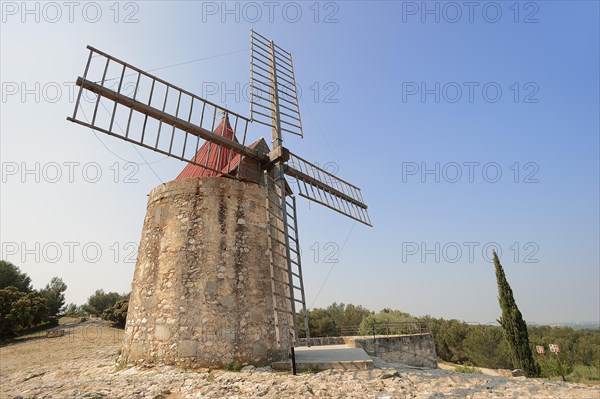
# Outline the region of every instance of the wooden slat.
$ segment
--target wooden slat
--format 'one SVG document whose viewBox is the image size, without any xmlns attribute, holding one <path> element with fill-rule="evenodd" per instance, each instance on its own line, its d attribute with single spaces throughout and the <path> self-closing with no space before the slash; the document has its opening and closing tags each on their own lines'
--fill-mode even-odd
<svg viewBox="0 0 600 399">
<path fill-rule="evenodd" d="M 268 156 L 252 148 L 246 146 L 222 136 L 217 135 L 208 130 L 167 113 L 139 102 L 131 98 L 117 93 L 107 88 L 85 79 L 79 77 L 76 83 L 80 86 L 110 100 L 117 102 L 136 111 L 172 126 L 200 137 L 205 140 L 235 151 L 256 160 L 263 162 L 268 161 Z"/>
</svg>

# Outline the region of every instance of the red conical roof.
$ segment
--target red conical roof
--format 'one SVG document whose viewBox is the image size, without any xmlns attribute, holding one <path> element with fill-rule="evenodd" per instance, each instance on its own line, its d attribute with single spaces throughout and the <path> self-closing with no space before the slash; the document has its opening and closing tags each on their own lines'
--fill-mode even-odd
<svg viewBox="0 0 600 399">
<path fill-rule="evenodd" d="M 209 168 L 223 172 L 221 173 L 216 172 L 197 165 L 189 164 L 183 169 L 176 179 L 195 177 L 216 176 L 221 176 L 227 173 L 227 166 L 231 158 L 238 158 L 236 153 L 229 149 L 220 146 L 214 143 L 206 142 L 200 147 L 193 161 L 200 165 L 205 165 Z M 230 125 L 228 118 L 224 117 L 213 133 L 227 138 L 237 142 L 238 141 Z M 236 163 L 231 161 L 230 169 L 234 168 Z"/>
</svg>

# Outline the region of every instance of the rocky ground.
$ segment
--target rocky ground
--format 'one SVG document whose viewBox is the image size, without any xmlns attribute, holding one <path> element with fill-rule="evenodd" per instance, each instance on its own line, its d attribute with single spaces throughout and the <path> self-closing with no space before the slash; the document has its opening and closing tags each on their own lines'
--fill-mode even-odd
<svg viewBox="0 0 600 399">
<path fill-rule="evenodd" d="M 66 336 L 57 338 L 33 337 L 0 348 L 0 398 L 95 398 L 146 398 L 150 399 L 219 398 L 392 398 L 549 398 L 564 399 L 571 398 L 600 399 L 600 388 L 545 380 L 533 380 L 481 374 L 463 374 L 444 369 L 424 370 L 389 364 L 375 359 L 375 369 L 363 371 L 345 371 L 333 370 L 293 376 L 266 368 L 257 369 L 249 366 L 237 373 L 218 370 L 182 370 L 166 366 L 149 369 L 115 367 L 115 361 L 119 350 L 122 333 L 99 322 L 88 322 L 69 326 Z"/>
</svg>

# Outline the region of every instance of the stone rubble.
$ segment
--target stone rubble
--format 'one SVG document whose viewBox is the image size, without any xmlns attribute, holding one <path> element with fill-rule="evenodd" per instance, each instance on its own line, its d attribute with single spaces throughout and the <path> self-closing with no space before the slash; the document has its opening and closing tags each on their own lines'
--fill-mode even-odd
<svg viewBox="0 0 600 399">
<path fill-rule="evenodd" d="M 34 379 L 6 382 L 2 384 L 2 397 L 17 399 L 40 398 L 123 398 L 140 399 L 183 398 L 306 398 L 310 397 L 329 398 L 530 398 L 598 398 L 599 390 L 578 385 L 544 381 L 517 380 L 500 377 L 465 376 L 436 370 L 429 371 L 405 370 L 400 374 L 398 370 L 342 371 L 325 371 L 313 374 L 302 374 L 297 376 L 269 371 L 246 371 L 240 372 L 179 370 L 168 366 L 144 370 L 136 368 L 117 371 L 113 369 L 93 372 L 85 371 L 79 374 L 47 375 Z"/>
<path fill-rule="evenodd" d="M 374 357 L 375 369 L 355 371 L 330 370 L 293 376 L 285 372 L 275 372 L 269 367 L 256 367 L 248 364 L 239 372 L 204 369 L 184 369 L 171 366 L 139 367 L 119 367 L 116 362 L 122 333 L 115 335 L 114 329 L 104 327 L 94 340 L 82 339 L 78 329 L 64 337 L 49 339 L 33 339 L 0 348 L 0 399 L 107 399 L 111 398 L 134 399 L 193 399 L 216 398 L 238 399 L 255 398 L 370 398 L 374 399 L 413 398 L 419 399 L 442 398 L 501 399 L 514 398 L 596 399 L 600 397 L 600 388 L 554 381 L 475 374 L 462 374 L 447 370 L 418 368 L 388 363 Z"/>
</svg>

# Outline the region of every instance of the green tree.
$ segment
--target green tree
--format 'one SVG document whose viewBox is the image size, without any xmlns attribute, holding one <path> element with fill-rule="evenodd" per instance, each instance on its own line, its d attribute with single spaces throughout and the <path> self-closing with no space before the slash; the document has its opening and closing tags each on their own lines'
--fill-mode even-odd
<svg viewBox="0 0 600 399">
<path fill-rule="evenodd" d="M 18 291 L 25 292 L 31 292 L 32 290 L 30 277 L 26 274 L 20 271 L 20 269 L 12 263 L 4 261 L 0 261 L 0 289 L 6 288 L 10 286 L 16 287 Z"/>
<path fill-rule="evenodd" d="M 78 316 L 77 317 L 84 315 L 82 308 L 82 306 L 78 306 L 74 303 L 71 303 L 66 306 L 64 312 L 63 310 L 63 314 L 66 316 L 74 317 Z"/>
<path fill-rule="evenodd" d="M 518 308 L 514 298 L 512 290 L 506 279 L 504 271 L 496 252 L 494 250 L 493 259 L 495 268 L 498 290 L 498 297 L 502 315 L 498 321 L 503 329 L 504 335 L 508 343 L 512 359 L 514 365 L 522 369 L 527 377 L 540 377 L 540 367 L 534 360 L 529 342 L 529 338 L 527 326 Z"/>
<path fill-rule="evenodd" d="M 23 329 L 30 328 L 48 320 L 49 311 L 48 310 L 46 298 L 30 293 L 22 293 L 21 297 L 13 303 L 10 316 L 17 322 L 18 328 Z"/>
<path fill-rule="evenodd" d="M 102 319 L 112 321 L 114 327 L 120 328 L 124 328 L 126 321 L 128 308 L 128 304 L 129 300 L 125 299 L 118 302 L 113 306 L 105 310 L 102 314 Z"/>
<path fill-rule="evenodd" d="M 511 357 L 507 342 L 504 338 L 502 329 L 494 326 L 471 326 L 463 343 L 464 350 L 469 363 L 476 366 L 495 369 L 508 369 L 512 368 Z"/>
<path fill-rule="evenodd" d="M 20 298 L 20 293 L 17 288 L 13 286 L 0 289 L 0 339 L 12 338 L 15 334 L 17 322 L 11 315 L 11 311 L 14 303 Z"/>
<path fill-rule="evenodd" d="M 45 297 L 47 300 L 49 312 L 50 317 L 57 317 L 64 309 L 65 299 L 64 292 L 67 290 L 67 286 L 60 277 L 53 277 L 51 281 L 44 289 L 40 291 L 41 296 Z"/>
<path fill-rule="evenodd" d="M 359 335 L 371 335 L 374 333 L 378 335 L 393 334 L 398 334 L 403 333 L 401 323 L 406 322 L 413 322 L 417 319 L 407 313 L 402 312 L 398 310 L 393 310 L 385 307 L 383 310 L 376 314 L 370 314 L 363 317 L 359 327 Z"/>
<path fill-rule="evenodd" d="M 334 302 L 334 303 L 327 307 L 325 310 L 333 321 L 336 327 L 337 335 L 341 334 L 341 330 L 340 327 L 345 326 L 358 326 L 361 322 L 363 318 L 370 315 L 371 311 L 360 306 L 356 306 L 352 304 L 345 305 L 343 302 L 339 304 Z"/>
<path fill-rule="evenodd" d="M 441 320 L 438 331 L 434 337 L 438 356 L 446 361 L 464 364 L 469 362 L 469 358 L 464 347 L 465 340 L 472 327 L 465 323 L 457 320 Z"/>
<path fill-rule="evenodd" d="M 325 309 L 316 308 L 309 312 L 309 328 L 311 337 L 339 336 L 338 329 L 334 320 L 329 312 Z"/>
<path fill-rule="evenodd" d="M 358 331 L 358 335 L 364 336 L 371 335 L 383 335 L 386 333 L 384 327 L 381 323 L 381 320 L 375 315 L 370 315 L 363 318 L 359 326 Z"/>
<path fill-rule="evenodd" d="M 129 295 L 121 294 L 114 292 L 110 292 L 106 293 L 103 289 L 97 289 L 93 295 L 89 297 L 87 303 L 83 307 L 84 310 L 89 313 L 98 316 L 102 315 L 105 310 L 110 308 L 120 301 L 126 299 L 128 299 Z"/>
<path fill-rule="evenodd" d="M 0 340 L 11 338 L 17 335 L 19 331 L 42 323 L 48 321 L 48 314 L 47 299 L 34 292 L 27 293 L 18 291 L 16 287 L 11 286 L 0 290 Z"/>
<path fill-rule="evenodd" d="M 573 371 L 577 365 L 594 368 L 600 370 L 600 330 L 596 329 L 585 329 L 575 330 L 570 327 L 535 326 L 529 328 L 529 333 L 530 341 L 534 344 L 546 347 L 546 355 L 538 357 L 539 361 L 546 376 L 550 377 L 560 375 L 556 356 L 548 351 L 548 344 L 558 344 L 560 348 L 560 357 L 563 369 L 567 374 Z"/>
<path fill-rule="evenodd" d="M 362 322 L 363 318 L 369 316 L 372 312 L 365 308 L 360 305 L 356 306 L 352 304 L 348 304 L 345 309 L 343 321 L 342 319 L 340 326 L 358 326 Z"/>
<path fill-rule="evenodd" d="M 342 327 L 357 327 L 365 317 L 371 314 L 371 311 L 359 305 L 346 304 L 342 303 L 333 303 L 324 309 L 318 308 L 309 311 L 309 326 L 311 337 L 337 336 L 341 336 L 342 332 Z M 303 316 L 299 314 L 298 321 L 298 325 L 303 325 Z M 304 332 L 301 327 L 299 336 L 304 337 Z"/>
</svg>

